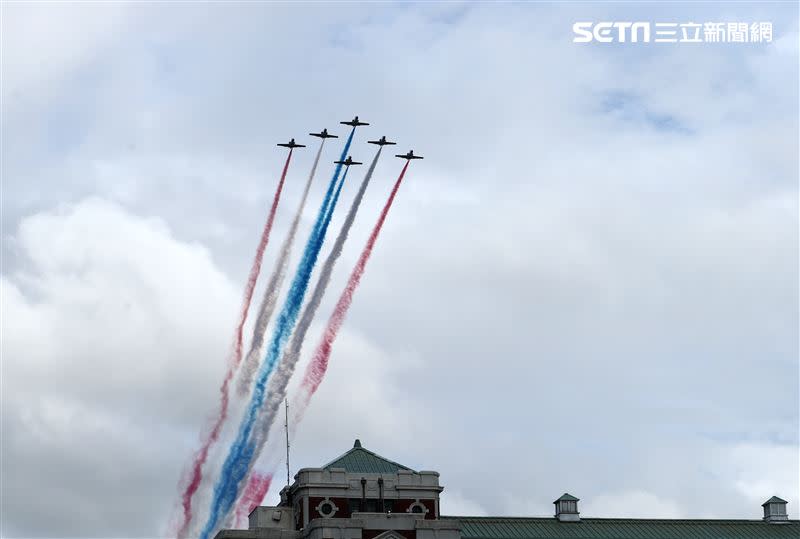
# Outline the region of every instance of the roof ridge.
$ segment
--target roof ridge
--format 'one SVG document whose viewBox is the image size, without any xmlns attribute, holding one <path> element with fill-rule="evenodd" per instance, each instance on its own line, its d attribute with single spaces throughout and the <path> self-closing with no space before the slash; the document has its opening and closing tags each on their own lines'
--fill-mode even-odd
<svg viewBox="0 0 800 539">
<path fill-rule="evenodd" d="M 648 518 L 626 517 L 581 517 L 581 521 L 588 520 L 595 521 L 599 520 L 612 521 L 659 522 L 675 523 L 679 522 L 717 524 L 729 523 L 742 524 L 764 524 L 764 519 L 714 519 L 692 518 Z M 470 516 L 448 515 L 440 515 L 440 519 L 485 520 L 553 520 L 557 517 L 551 516 Z M 790 519 L 784 522 L 800 524 L 800 520 Z"/>
</svg>

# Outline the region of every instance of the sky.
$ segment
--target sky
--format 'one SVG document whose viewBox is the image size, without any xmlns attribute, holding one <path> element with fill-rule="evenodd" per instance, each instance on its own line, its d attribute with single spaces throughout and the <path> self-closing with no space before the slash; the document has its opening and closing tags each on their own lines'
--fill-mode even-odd
<svg viewBox="0 0 800 539">
<path fill-rule="evenodd" d="M 2 531 L 7 538 L 162 537 L 179 496 L 178 484 L 214 411 L 246 277 L 285 155 L 276 143 L 323 129 L 343 135 L 339 122 L 357 114 L 372 125 L 358 130 L 351 154 L 364 162 L 374 153 L 365 140 L 384 135 L 421 155 L 404 180 L 336 345 L 326 377 L 292 443 L 292 468 L 321 466 L 361 441 L 364 447 L 413 468 L 441 472 L 442 514 L 552 516 L 552 501 L 567 491 L 579 498 L 582 517 L 762 518 L 761 504 L 774 494 L 787 500 L 791 519 L 800 516 L 798 312 L 798 14 L 796 3 L 72 3 L 1 3 L 2 295 Z M 774 39 L 763 44 L 573 44 L 574 21 L 602 21 L 773 22 Z M 380 162 L 309 340 L 315 343 L 403 163 L 385 156 Z M 299 197 L 314 154 L 311 146 L 294 156 L 262 274 L 262 287 Z M 339 148 L 329 145 L 299 231 L 305 241 Z M 357 183 L 348 179 L 342 203 L 352 200 Z M 330 228 L 337 231 L 345 212 L 339 208 Z M 279 480 L 264 502 L 276 503 Z M 278 435 L 270 451 L 283 450 Z"/>
</svg>

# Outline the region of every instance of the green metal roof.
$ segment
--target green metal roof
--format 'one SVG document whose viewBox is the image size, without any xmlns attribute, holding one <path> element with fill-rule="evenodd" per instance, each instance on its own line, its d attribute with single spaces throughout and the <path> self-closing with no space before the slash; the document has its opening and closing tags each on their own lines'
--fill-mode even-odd
<svg viewBox="0 0 800 539">
<path fill-rule="evenodd" d="M 458 519 L 462 524 L 462 539 L 784 539 L 800 537 L 800 520 L 779 524 L 771 524 L 757 520 L 694 520 L 582 518 L 579 522 L 561 522 L 554 518 L 457 517 L 451 515 L 442 519 Z"/>
<path fill-rule="evenodd" d="M 322 467 L 327 470 L 334 468 L 343 468 L 350 473 L 365 473 L 369 474 L 378 473 L 396 473 L 400 470 L 406 470 L 413 471 L 412 469 L 383 457 L 362 447 L 360 442 L 357 438 L 352 449 Z"/>
</svg>

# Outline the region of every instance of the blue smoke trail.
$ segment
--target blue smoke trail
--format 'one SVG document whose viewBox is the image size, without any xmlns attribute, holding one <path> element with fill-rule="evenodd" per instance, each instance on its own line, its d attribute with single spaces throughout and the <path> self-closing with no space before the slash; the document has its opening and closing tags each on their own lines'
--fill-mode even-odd
<svg viewBox="0 0 800 539">
<path fill-rule="evenodd" d="M 327 212 L 325 216 L 326 228 L 331 220 L 334 210 L 336 202 L 329 205 Z M 345 173 L 342 178 L 337 187 L 337 191 L 335 197 L 337 200 L 339 194 L 341 191 L 344 181 L 344 178 L 349 170 L 349 166 L 345 168 Z"/>
<path fill-rule="evenodd" d="M 221 519 L 227 516 L 235 503 L 241 483 L 250 469 L 256 446 L 250 438 L 259 409 L 263 404 L 267 379 L 281 356 L 287 340 L 296 322 L 314 266 L 318 257 L 332 214 L 332 209 L 336 205 L 347 171 L 339 183 L 338 179 L 343 165 L 337 164 L 333 177 L 330 183 L 288 294 L 275 326 L 266 357 L 258 373 L 251 398 L 239 428 L 237 436 L 230 448 L 214 490 L 208 519 L 200 535 L 200 539 L 208 539 L 217 527 Z M 355 131 L 354 126 L 347 140 L 339 161 L 343 161 L 346 157 Z"/>
<path fill-rule="evenodd" d="M 262 428 L 256 428 L 254 421 L 254 430 L 251 432 L 248 444 L 253 447 L 248 447 L 248 452 L 253 455 L 249 462 L 247 471 L 242 478 L 245 479 L 249 476 L 264 446 L 264 439 L 268 433 Z M 326 217 L 325 230 L 328 227 L 335 207 L 337 203 L 347 175 L 349 171 L 349 167 L 347 167 L 337 187 Z M 276 356 L 269 368 L 267 379 L 277 365 L 277 359 L 279 356 Z M 266 392 L 259 408 L 263 408 L 266 397 Z M 238 497 L 245 485 L 240 485 Z M 292 326 L 296 325 L 297 317 L 296 315 Z M 265 420 L 261 417 L 258 421 L 259 424 Z M 287 337 L 293 333 L 290 330 Z M 281 357 L 283 357 L 283 352 L 281 352 Z M 270 380 L 274 381 L 274 376 Z M 299 303 L 302 304 L 302 298 Z M 324 237 L 325 231 L 322 232 Z M 263 415 L 260 412 L 259 416 Z"/>
</svg>

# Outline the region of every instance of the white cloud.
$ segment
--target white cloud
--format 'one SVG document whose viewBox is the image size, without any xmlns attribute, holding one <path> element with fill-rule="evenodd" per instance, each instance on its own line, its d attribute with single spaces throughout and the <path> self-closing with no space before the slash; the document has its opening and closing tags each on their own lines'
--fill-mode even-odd
<svg viewBox="0 0 800 539">
<path fill-rule="evenodd" d="M 603 494 L 581 503 L 580 511 L 583 517 L 630 518 L 687 518 L 678 503 L 668 499 L 664 499 L 652 493 L 643 491 L 626 491 L 626 492 Z"/>
<path fill-rule="evenodd" d="M 800 494 L 797 487 L 800 470 L 800 452 L 796 446 L 788 444 L 783 445 L 764 443 L 750 443 L 738 443 L 732 447 L 724 449 L 720 460 L 723 469 L 719 475 L 732 482 L 738 492 L 754 504 L 759 505 L 775 494 L 789 502 L 789 507 L 793 514 L 797 514 L 797 510 L 800 505 Z"/>
<path fill-rule="evenodd" d="M 2 60 L 3 78 L 3 96 L 6 102 L 30 104 L 44 98 L 52 98 L 57 91 L 64 76 L 73 76 L 94 59 L 102 55 L 109 44 L 115 41 L 115 36 L 124 26 L 130 14 L 130 6 L 120 2 L 103 4 L 59 3 L 54 2 L 30 4 L 21 3 L 4 3 L 2 8 L 4 20 L 2 41 L 4 52 Z"/>
<path fill-rule="evenodd" d="M 13 241 L 27 262 L 25 268 L 3 278 L 3 330 L 4 518 L 15 516 L 6 531 L 13 536 L 58 532 L 65 535 L 107 536 L 116 534 L 123 511 L 128 534 L 152 535 L 168 509 L 183 461 L 194 448 L 195 433 L 182 428 L 187 424 L 200 425 L 210 409 L 229 343 L 222 328 L 230 328 L 238 297 L 227 278 L 217 269 L 205 248 L 177 241 L 160 220 L 132 215 L 120 206 L 95 198 L 54 211 L 35 215 L 23 220 Z M 47 511 L 47 531 L 36 532 L 42 509 Z"/>
<path fill-rule="evenodd" d="M 487 516 L 488 512 L 479 503 L 464 496 L 460 491 L 447 489 L 440 495 L 440 512 L 442 515 L 465 516 Z"/>
</svg>

